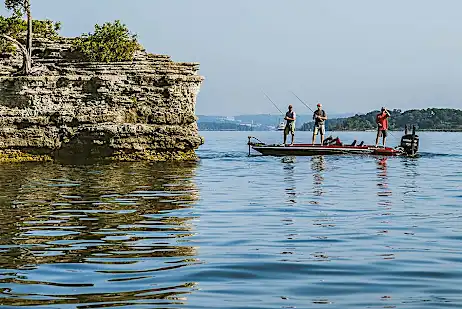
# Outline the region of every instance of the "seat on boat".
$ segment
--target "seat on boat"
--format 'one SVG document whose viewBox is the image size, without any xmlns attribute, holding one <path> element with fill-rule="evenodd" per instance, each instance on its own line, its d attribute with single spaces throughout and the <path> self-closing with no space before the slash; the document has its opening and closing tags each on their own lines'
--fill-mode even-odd
<svg viewBox="0 0 462 309">
<path fill-rule="evenodd" d="M 330 145 L 343 146 L 343 145 L 339 138 L 338 137 L 332 138 L 334 137 L 330 136 L 324 140 L 323 145 Z"/>
<path fill-rule="evenodd" d="M 364 141 L 360 141 L 362 142 L 357 146 L 363 146 L 364 145 Z"/>
<path fill-rule="evenodd" d="M 355 146 L 357 142 L 357 140 L 354 140 L 350 146 Z"/>
<path fill-rule="evenodd" d="M 323 142 L 323 145 L 329 145 L 333 139 L 333 138 L 330 134 L 330 136 L 326 138 Z"/>
</svg>

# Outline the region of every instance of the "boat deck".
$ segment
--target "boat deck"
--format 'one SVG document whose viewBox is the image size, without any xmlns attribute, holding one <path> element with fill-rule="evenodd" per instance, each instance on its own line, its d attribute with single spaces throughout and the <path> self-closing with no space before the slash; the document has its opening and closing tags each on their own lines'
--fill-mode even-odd
<svg viewBox="0 0 462 309">
<path fill-rule="evenodd" d="M 259 144 L 253 144 L 252 148 L 264 155 L 281 156 L 293 155 L 298 156 L 326 155 L 333 154 L 363 154 L 382 155 L 395 156 L 404 154 L 401 150 L 389 147 L 377 147 L 369 145 L 358 146 L 344 145 L 331 145 L 309 144 L 278 145 L 276 144 L 271 145 Z"/>
<path fill-rule="evenodd" d="M 408 133 L 408 127 L 405 125 L 405 134 L 401 137 L 401 141 L 400 145 L 394 148 L 390 147 L 375 146 L 369 145 L 363 145 L 363 142 L 356 146 L 356 140 L 351 144 L 342 144 L 339 138 L 334 138 L 330 137 L 324 141 L 326 144 L 329 138 L 331 145 L 313 144 L 295 144 L 291 145 L 283 144 L 267 144 L 252 136 L 248 136 L 249 156 L 252 148 L 264 155 L 281 156 L 308 156 L 319 155 L 342 154 L 363 154 L 387 156 L 408 156 L 413 157 L 417 156 L 419 145 L 419 138 L 416 134 L 415 126 L 412 127 L 412 134 Z M 256 141 L 258 142 L 252 142 L 252 139 Z"/>
</svg>

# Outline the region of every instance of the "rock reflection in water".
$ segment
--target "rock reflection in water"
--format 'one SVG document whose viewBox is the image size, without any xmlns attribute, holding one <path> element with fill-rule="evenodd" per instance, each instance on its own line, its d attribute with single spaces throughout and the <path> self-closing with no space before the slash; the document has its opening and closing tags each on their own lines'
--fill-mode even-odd
<svg viewBox="0 0 462 309">
<path fill-rule="evenodd" d="M 54 164 L 27 164 L 0 166 L 0 208 L 0 305 L 10 306 L 68 304 L 97 304 L 101 306 L 140 304 L 166 306 L 184 303 L 186 295 L 192 291 L 194 283 L 182 280 L 182 268 L 196 264 L 196 248 L 189 243 L 194 236 L 193 213 L 191 208 L 198 197 L 198 192 L 192 180 L 195 169 L 195 164 L 168 164 L 118 163 L 110 165 L 84 166 L 66 166 Z"/>
</svg>

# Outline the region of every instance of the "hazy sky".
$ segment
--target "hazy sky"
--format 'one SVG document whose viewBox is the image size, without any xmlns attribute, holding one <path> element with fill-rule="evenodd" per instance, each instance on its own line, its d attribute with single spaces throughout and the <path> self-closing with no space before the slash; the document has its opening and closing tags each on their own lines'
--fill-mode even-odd
<svg viewBox="0 0 462 309">
<path fill-rule="evenodd" d="M 62 35 L 73 36 L 93 30 L 94 24 L 120 19 L 138 36 L 140 41 L 150 52 L 171 55 L 174 61 L 201 62 L 200 74 L 206 78 L 199 94 L 196 112 L 200 114 L 233 115 L 247 113 L 277 113 L 276 109 L 266 100 L 261 91 L 265 90 L 283 110 L 291 102 L 299 113 L 306 113 L 307 109 L 292 96 L 291 89 L 313 107 L 318 99 L 328 113 L 365 112 L 385 106 L 404 109 L 434 107 L 447 107 L 462 108 L 462 0 L 391 0 L 383 1 L 361 0 L 114 0 L 32 0 L 34 18 L 47 18 L 63 21 Z"/>
</svg>

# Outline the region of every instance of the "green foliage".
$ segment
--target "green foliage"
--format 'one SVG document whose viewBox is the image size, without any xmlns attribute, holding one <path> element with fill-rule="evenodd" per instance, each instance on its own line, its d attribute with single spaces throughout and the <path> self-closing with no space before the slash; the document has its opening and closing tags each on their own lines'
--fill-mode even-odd
<svg viewBox="0 0 462 309">
<path fill-rule="evenodd" d="M 18 10 L 25 10 L 27 5 L 28 5 L 28 1 L 27 3 L 26 0 L 5 0 L 5 6 L 7 9 Z"/>
<path fill-rule="evenodd" d="M 27 24 L 23 21 L 21 17 L 21 13 L 19 10 L 15 10 L 12 16 L 8 17 L 0 16 L 0 33 L 5 34 L 16 39 L 19 39 L 19 35 L 24 32 L 27 28 Z M 4 39 L 0 38 L 0 52 L 5 52 L 10 53 L 14 52 L 16 48 L 11 42 Z"/>
<path fill-rule="evenodd" d="M 86 60 L 100 62 L 114 62 L 129 61 L 133 60 L 135 52 L 141 48 L 137 41 L 136 35 L 130 33 L 127 27 L 119 21 L 117 20 L 113 23 L 108 22 L 102 25 L 95 25 L 95 32 L 93 33 L 84 34 L 80 37 L 75 39 L 73 43 L 74 50 L 81 53 Z"/>
<path fill-rule="evenodd" d="M 34 36 L 39 37 L 41 37 L 51 39 L 55 39 L 59 36 L 59 32 L 61 29 L 61 22 L 56 22 L 46 19 L 48 20 L 33 20 L 32 25 Z"/>
<path fill-rule="evenodd" d="M 427 108 L 429 109 L 417 110 L 409 110 L 404 112 L 396 109 L 390 112 L 391 116 L 389 119 L 389 128 L 392 130 L 400 130 L 404 129 L 405 125 L 416 125 L 419 130 L 435 130 L 462 131 L 462 110 L 454 109 L 447 109 Z M 333 131 L 352 130 L 350 131 L 373 130 L 377 128 L 375 118 L 379 111 L 373 111 L 363 115 L 357 115 L 347 118 L 332 119 L 326 121 L 326 126 L 329 130 Z M 305 123 L 300 130 L 312 130 L 313 126 L 313 123 Z"/>
<path fill-rule="evenodd" d="M 18 9 L 16 9 L 11 17 L 0 16 L 0 33 L 5 34 L 17 40 L 22 43 L 25 43 L 25 39 L 27 31 L 27 21 L 23 20 L 21 11 Z M 51 39 L 58 37 L 59 33 L 58 33 L 61 28 L 61 23 L 48 20 L 33 20 L 32 24 L 34 36 L 39 37 Z M 0 38 L 0 53 L 8 53 L 15 52 L 16 48 L 12 43 L 4 39 Z"/>
</svg>

